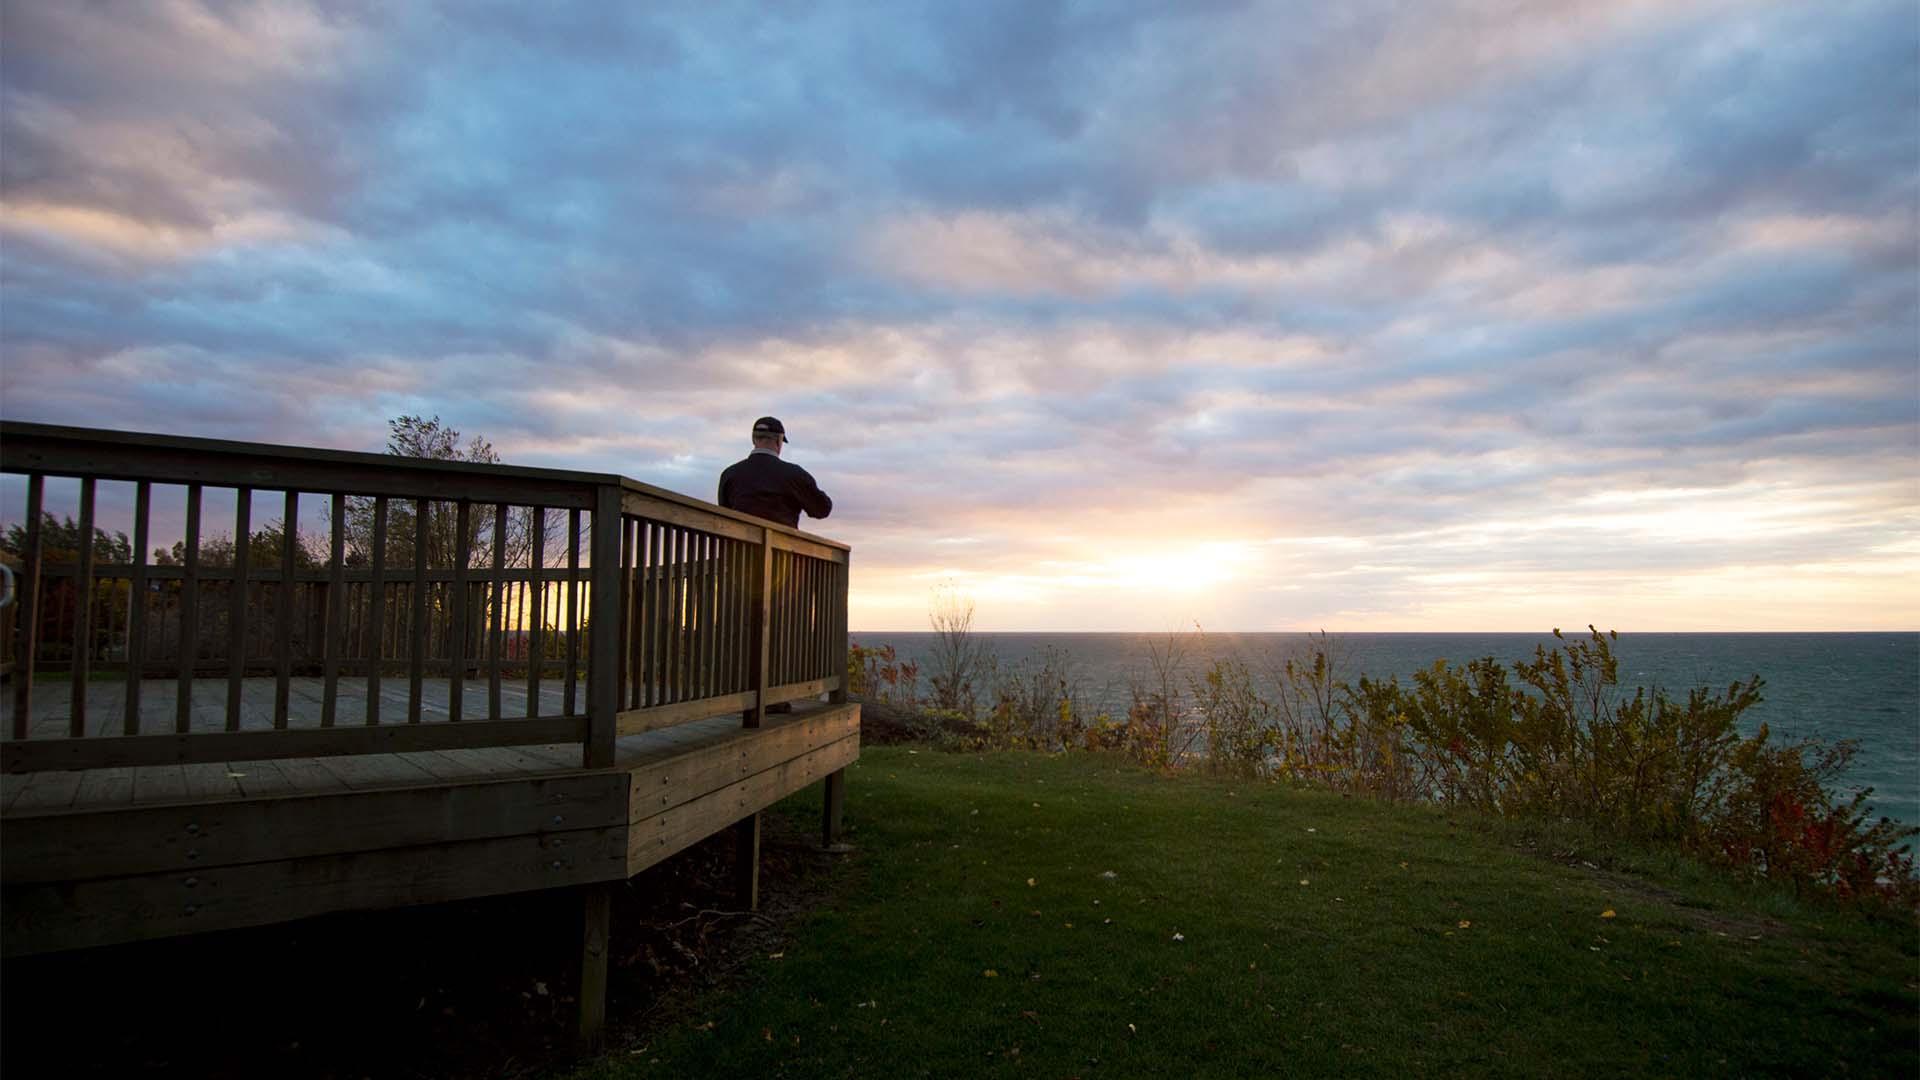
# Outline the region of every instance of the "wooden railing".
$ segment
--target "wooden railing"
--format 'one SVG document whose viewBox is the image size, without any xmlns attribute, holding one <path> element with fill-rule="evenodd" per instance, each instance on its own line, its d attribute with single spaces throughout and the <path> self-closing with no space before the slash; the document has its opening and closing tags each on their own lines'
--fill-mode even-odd
<svg viewBox="0 0 1920 1080">
<path fill-rule="evenodd" d="M 0 514 L 20 583 L 16 603 L 0 612 L 0 659 L 9 682 L 0 769 L 25 771 L 579 742 L 587 766 L 611 764 L 616 737 L 732 712 L 756 726 L 772 704 L 824 693 L 844 699 L 848 547 L 617 476 L 0 422 L 0 474 L 8 474 Z M 103 495 L 132 522 L 125 545 L 108 533 L 108 563 L 99 543 Z M 154 558 L 157 518 L 180 540 Z M 68 699 L 55 718 L 35 697 L 59 692 Z"/>
</svg>

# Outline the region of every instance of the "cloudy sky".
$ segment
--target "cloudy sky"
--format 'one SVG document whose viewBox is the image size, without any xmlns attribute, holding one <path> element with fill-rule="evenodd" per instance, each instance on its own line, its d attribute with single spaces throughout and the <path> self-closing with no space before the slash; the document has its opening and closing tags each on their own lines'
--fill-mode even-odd
<svg viewBox="0 0 1920 1080">
<path fill-rule="evenodd" d="M 95 3 L 49 0 L 0 6 L 0 415 L 21 419 L 378 451 L 388 416 L 421 412 L 490 438 L 511 462 L 613 471 L 706 498 L 757 414 L 776 413 L 838 509 L 815 529 L 855 545 L 854 628 L 917 629 L 942 582 L 974 598 L 985 628 L 1446 630 L 1915 628 L 1920 625 L 1920 23 L 1912 1 L 1240 3 L 688 4 Z"/>
</svg>

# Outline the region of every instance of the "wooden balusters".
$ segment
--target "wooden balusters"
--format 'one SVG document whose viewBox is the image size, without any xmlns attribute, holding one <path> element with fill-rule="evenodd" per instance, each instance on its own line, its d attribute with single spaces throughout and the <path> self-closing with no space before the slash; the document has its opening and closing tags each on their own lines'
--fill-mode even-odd
<svg viewBox="0 0 1920 1080">
<path fill-rule="evenodd" d="M 504 638 L 506 597 L 505 566 L 505 551 L 507 540 L 508 506 L 496 503 L 492 555 L 491 608 L 488 689 L 488 719 L 493 720 L 503 717 L 502 700 L 502 668 L 504 656 Z"/>
<path fill-rule="evenodd" d="M 576 707 L 576 684 L 579 674 L 580 583 L 579 576 L 580 510 L 569 510 L 568 534 L 569 538 L 567 562 L 565 686 L 563 692 L 563 711 L 565 715 L 574 715 Z"/>
<path fill-rule="evenodd" d="M 135 735 L 140 733 L 140 702 L 147 632 L 146 624 L 147 590 L 146 560 L 151 506 L 151 484 L 143 481 L 137 484 L 134 529 L 132 574 L 129 590 L 128 610 L 127 673 L 123 730 L 125 735 Z"/>
<path fill-rule="evenodd" d="M 448 706 L 450 722 L 458 722 L 463 718 L 464 692 L 470 628 L 468 567 L 471 556 L 471 503 L 464 498 L 458 502 L 456 513 L 454 564 L 452 569 L 450 646 Z"/>
<path fill-rule="evenodd" d="M 44 477 L 37 472 L 28 476 L 27 492 L 25 549 L 16 607 L 18 632 L 13 682 L 14 710 L 11 735 L 16 739 L 25 739 L 32 707 L 32 676 L 38 656 L 43 548 L 42 524 L 44 492 Z"/>
<path fill-rule="evenodd" d="M 323 697 L 321 727 L 333 728 L 337 717 L 339 664 L 341 654 L 345 647 L 345 618 L 349 599 L 345 577 L 345 553 L 346 497 L 336 492 L 331 499 L 331 527 L 330 560 L 322 654 Z"/>
<path fill-rule="evenodd" d="M 226 731 L 240 730 L 244 671 L 246 658 L 248 580 L 250 575 L 250 553 L 252 488 L 242 487 L 236 490 L 233 567 L 229 591 L 229 614 L 227 630 L 227 644 L 229 667 L 226 709 Z"/>
<path fill-rule="evenodd" d="M 546 595 L 543 578 L 545 566 L 545 513 L 542 507 L 532 507 L 530 511 L 531 551 L 530 559 L 531 579 L 528 589 L 533 617 L 527 633 L 528 681 L 528 699 L 527 718 L 537 718 L 540 714 L 541 684 L 545 661 L 544 642 L 545 603 Z"/>
<path fill-rule="evenodd" d="M 95 563 L 94 540 L 94 516 L 95 482 L 92 478 L 82 479 L 79 500 L 78 566 L 74 604 L 74 638 L 70 709 L 70 736 L 77 738 L 84 735 L 87 682 L 94 642 L 92 628 L 93 573 Z"/>
<path fill-rule="evenodd" d="M 413 528 L 414 571 L 410 594 L 411 624 L 409 659 L 409 693 L 407 723 L 414 724 L 421 722 L 425 662 L 428 642 L 427 611 L 427 583 L 431 506 L 428 499 L 416 499 Z"/>
<path fill-rule="evenodd" d="M 289 489 L 285 494 L 282 547 L 281 576 L 275 592 L 276 601 L 275 622 L 275 687 L 273 724 L 278 731 L 288 727 L 291 675 L 291 635 L 293 600 L 296 582 L 298 543 L 298 492 Z"/>
<path fill-rule="evenodd" d="M 369 727 L 380 723 L 382 661 L 385 653 L 385 615 L 386 609 L 385 580 L 388 504 L 386 498 L 375 498 L 372 529 L 371 578 L 368 590 L 368 608 L 363 624 L 367 665 L 365 721 Z"/>
</svg>

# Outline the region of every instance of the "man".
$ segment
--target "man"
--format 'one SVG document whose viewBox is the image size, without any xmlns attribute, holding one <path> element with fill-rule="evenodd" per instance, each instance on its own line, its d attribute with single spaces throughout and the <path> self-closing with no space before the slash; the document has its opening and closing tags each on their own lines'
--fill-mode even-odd
<svg viewBox="0 0 1920 1080">
<path fill-rule="evenodd" d="M 831 513 L 832 502 L 803 467 L 781 460 L 781 452 L 787 440 L 783 424 L 776 418 L 768 416 L 755 420 L 752 430 L 753 449 L 746 458 L 728 467 L 720 476 L 717 501 L 719 505 L 790 527 L 797 527 L 801 511 L 816 519 L 824 519 Z"/>
<path fill-rule="evenodd" d="M 719 481 L 717 504 L 790 527 L 797 527 L 801 511 L 819 520 L 828 517 L 833 505 L 804 468 L 781 460 L 781 451 L 787 440 L 782 421 L 768 415 L 755 420 L 752 430 L 753 449 L 747 457 L 724 470 Z M 791 713 L 791 702 L 780 702 L 767 707 L 769 713 Z M 743 717 L 752 716 L 750 709 Z"/>
</svg>

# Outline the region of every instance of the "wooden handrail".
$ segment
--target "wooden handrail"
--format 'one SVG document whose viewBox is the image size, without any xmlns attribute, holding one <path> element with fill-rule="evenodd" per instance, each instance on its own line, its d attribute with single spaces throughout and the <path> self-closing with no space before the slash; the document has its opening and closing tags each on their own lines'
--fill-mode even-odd
<svg viewBox="0 0 1920 1080">
<path fill-rule="evenodd" d="M 32 510 L 20 563 L 22 600 L 0 618 L 12 664 L 14 718 L 0 744 L 0 769 L 95 767 L 273 757 L 504 745 L 567 734 L 581 741 L 584 765 L 608 765 L 620 735 L 714 715 L 744 712 L 752 723 L 772 704 L 817 693 L 844 694 L 847 545 L 612 474 L 482 464 L 0 421 L 0 472 L 25 474 Z M 78 478 L 87 539 L 101 482 L 130 482 L 137 490 L 134 561 L 100 563 L 98 545 L 83 541 L 76 558 L 49 563 L 41 521 L 48 477 Z M 233 490 L 235 534 L 252 533 L 254 496 L 272 497 L 284 523 L 301 521 L 301 497 L 320 498 L 332 534 L 324 552 L 283 527 L 272 555 L 253 559 L 253 542 L 234 544 L 234 566 L 206 566 L 201 502 L 207 488 Z M 175 498 L 154 485 L 187 487 L 182 564 L 153 564 L 147 551 L 154 507 Z M 56 727 L 33 709 L 34 670 L 70 669 L 69 701 Z M 94 667 L 124 672 L 112 726 L 97 723 L 103 685 L 89 679 Z M 346 517 L 372 522 L 372 536 L 353 541 L 371 560 L 348 567 Z M 426 520 L 455 551 L 413 545 L 413 521 Z M 144 707 L 172 688 L 164 719 Z M 564 550 L 549 536 L 542 523 L 565 525 Z M 225 708 L 207 716 L 208 694 L 219 691 Z"/>
</svg>

